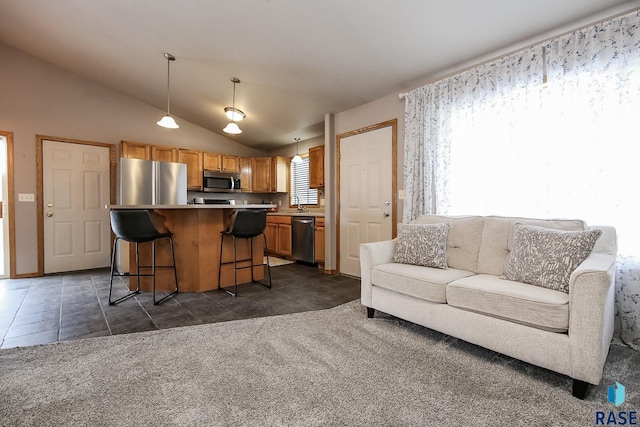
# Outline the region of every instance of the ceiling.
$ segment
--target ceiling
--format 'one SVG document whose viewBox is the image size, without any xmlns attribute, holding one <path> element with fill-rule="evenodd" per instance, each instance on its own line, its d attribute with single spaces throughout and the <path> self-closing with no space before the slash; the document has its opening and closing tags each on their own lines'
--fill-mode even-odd
<svg viewBox="0 0 640 427">
<path fill-rule="evenodd" d="M 0 41 L 60 67 L 162 109 L 166 110 L 167 62 L 163 54 L 168 51 L 177 58 L 171 65 L 171 112 L 178 122 L 186 120 L 250 147 L 267 149 L 322 135 L 325 113 L 336 114 L 377 99 L 424 84 L 428 79 L 473 60 L 591 17 L 638 7 L 638 1 L 608 0 L 546 0 L 526 1 L 500 0 L 285 0 L 28 0 L 0 0 Z M 240 124 L 243 134 L 232 136 L 221 132 L 227 121 L 223 108 L 232 104 L 232 76 L 242 80 L 236 87 L 236 106 L 248 115 Z"/>
</svg>

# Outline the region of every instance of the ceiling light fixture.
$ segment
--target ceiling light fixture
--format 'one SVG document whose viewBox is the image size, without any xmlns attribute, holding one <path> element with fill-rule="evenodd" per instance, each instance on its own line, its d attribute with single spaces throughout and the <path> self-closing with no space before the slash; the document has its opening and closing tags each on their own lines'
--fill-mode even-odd
<svg viewBox="0 0 640 427">
<path fill-rule="evenodd" d="M 169 53 L 164 53 L 164 55 L 167 60 L 167 114 L 159 121 L 157 123 L 159 126 L 172 129 L 176 129 L 180 127 L 179 126 L 170 114 L 170 90 L 169 81 L 170 83 L 169 65 L 171 61 L 175 61 L 175 57 Z"/>
<path fill-rule="evenodd" d="M 293 157 L 291 161 L 294 163 L 299 163 L 303 161 L 302 157 L 299 154 L 299 149 L 298 151 L 300 138 L 294 138 L 294 139 L 296 142 L 296 153 L 294 157 Z"/>
<path fill-rule="evenodd" d="M 231 77 L 230 79 L 233 83 L 233 100 L 231 109 L 230 107 L 225 108 L 225 112 L 231 120 L 223 130 L 224 132 L 232 134 L 240 134 L 242 131 L 235 122 L 236 120 L 240 120 L 246 117 L 243 112 L 235 108 L 235 89 L 236 83 L 240 83 L 239 79 L 235 77 Z M 242 117 L 239 119 L 235 118 L 238 116 Z"/>
<path fill-rule="evenodd" d="M 225 113 L 229 119 L 235 121 L 239 121 L 243 120 L 246 116 L 246 114 L 242 111 L 238 109 L 231 107 L 225 107 L 224 112 L 225 110 Z"/>
</svg>

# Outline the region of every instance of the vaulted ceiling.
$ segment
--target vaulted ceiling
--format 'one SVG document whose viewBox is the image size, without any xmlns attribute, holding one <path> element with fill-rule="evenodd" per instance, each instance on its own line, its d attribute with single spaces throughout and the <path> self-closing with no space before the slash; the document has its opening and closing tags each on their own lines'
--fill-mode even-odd
<svg viewBox="0 0 640 427">
<path fill-rule="evenodd" d="M 186 120 L 255 148 L 269 148 L 292 143 L 295 137 L 306 139 L 323 134 L 324 114 L 341 112 L 394 93 L 411 88 L 447 70 L 571 24 L 609 13 L 617 13 L 640 6 L 638 1 L 606 0 L 547 0 L 525 1 L 501 0 L 253 0 L 0 0 L 0 42 L 164 110 L 167 104 L 166 91 L 167 63 L 163 53 L 169 52 L 177 58 L 171 65 L 171 112 L 178 122 Z M 222 109 L 232 104 L 232 76 L 242 80 L 236 87 L 236 106 L 248 115 L 240 124 L 244 133 L 233 136 L 221 132 L 228 121 Z"/>
</svg>

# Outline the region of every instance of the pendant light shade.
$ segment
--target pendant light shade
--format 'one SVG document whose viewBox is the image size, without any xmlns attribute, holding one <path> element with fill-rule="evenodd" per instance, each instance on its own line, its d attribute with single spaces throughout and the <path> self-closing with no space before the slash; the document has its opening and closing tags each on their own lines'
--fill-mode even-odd
<svg viewBox="0 0 640 427">
<path fill-rule="evenodd" d="M 165 53 L 164 55 L 167 60 L 167 115 L 163 116 L 161 120 L 157 122 L 159 126 L 172 129 L 176 129 L 180 127 L 179 126 L 170 114 L 170 62 L 175 61 L 175 57 L 169 53 Z"/>
<path fill-rule="evenodd" d="M 175 121 L 172 116 L 168 115 L 164 115 L 161 120 L 156 123 L 160 126 L 171 129 L 175 129 L 179 128 L 179 126 Z"/>
<path fill-rule="evenodd" d="M 296 153 L 294 157 L 293 157 L 291 161 L 294 163 L 301 163 L 303 160 L 299 154 L 299 149 L 298 151 L 299 146 L 299 142 L 300 138 L 294 138 L 294 139 L 296 142 Z"/>
<path fill-rule="evenodd" d="M 242 131 L 234 121 L 231 121 L 233 122 L 228 123 L 226 127 L 223 130 L 224 132 L 232 134 L 240 134 Z"/>
<path fill-rule="evenodd" d="M 223 129 L 224 132 L 232 134 L 240 134 L 242 131 L 235 122 L 244 119 L 246 116 L 244 112 L 235 108 L 235 89 L 236 83 L 240 83 L 239 79 L 235 77 L 231 77 L 230 79 L 233 83 L 233 96 L 232 107 L 226 107 L 225 110 L 226 115 L 230 118 L 231 122 Z"/>
</svg>

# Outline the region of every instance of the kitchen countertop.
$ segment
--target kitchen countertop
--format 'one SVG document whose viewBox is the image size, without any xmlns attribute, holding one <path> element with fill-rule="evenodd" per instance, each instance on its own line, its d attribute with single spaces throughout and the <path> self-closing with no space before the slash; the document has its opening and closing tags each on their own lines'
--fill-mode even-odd
<svg viewBox="0 0 640 427">
<path fill-rule="evenodd" d="M 218 204 L 190 204 L 188 205 L 108 205 L 107 209 L 269 209 L 278 207 L 274 204 L 241 204 L 234 205 Z"/>
<path fill-rule="evenodd" d="M 324 217 L 326 213 L 322 212 L 304 212 L 300 213 L 296 212 L 268 212 L 267 216 L 294 216 L 315 217 Z"/>
</svg>

